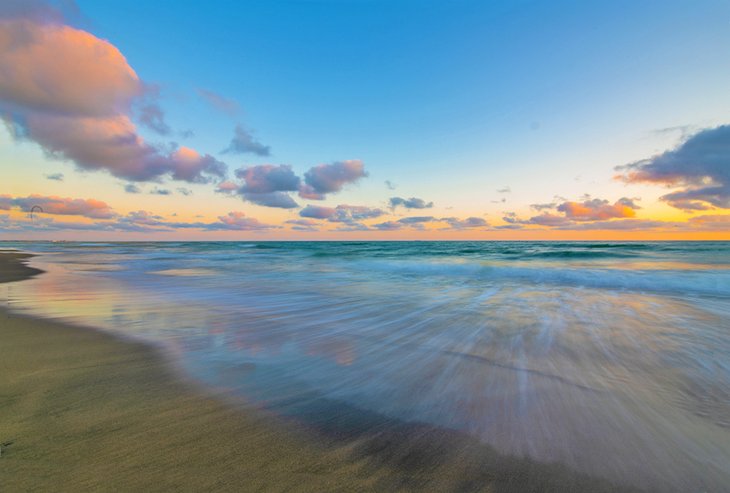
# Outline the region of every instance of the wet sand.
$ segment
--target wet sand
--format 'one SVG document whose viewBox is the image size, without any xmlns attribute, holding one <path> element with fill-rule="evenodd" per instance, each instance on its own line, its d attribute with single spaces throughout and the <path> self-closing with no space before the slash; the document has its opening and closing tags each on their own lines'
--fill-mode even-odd
<svg viewBox="0 0 730 493">
<path fill-rule="evenodd" d="M 297 418 L 280 418 L 242 402 L 211 393 L 178 376 L 155 348 L 101 332 L 19 315 L 0 309 L 0 488 L 5 491 L 490 491 L 617 491 L 616 486 L 602 480 L 585 477 L 557 464 L 542 464 L 526 459 L 505 456 L 466 435 L 432 426 L 402 422 L 318 398 L 297 406 Z M 42 272 L 25 265 L 28 256 L 0 251 L 0 282 L 14 282 Z"/>
</svg>

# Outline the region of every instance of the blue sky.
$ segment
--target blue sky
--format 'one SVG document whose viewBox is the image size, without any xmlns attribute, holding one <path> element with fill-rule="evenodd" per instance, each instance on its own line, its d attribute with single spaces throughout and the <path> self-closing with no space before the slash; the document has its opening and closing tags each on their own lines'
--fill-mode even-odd
<svg viewBox="0 0 730 493">
<path fill-rule="evenodd" d="M 555 195 L 576 202 L 585 194 L 613 202 L 624 196 L 642 198 L 642 208 L 654 218 L 677 220 L 684 214 L 659 199 L 667 191 L 654 185 L 624 183 L 614 180 L 615 167 L 650 157 L 680 144 L 689 134 L 726 123 L 730 112 L 730 3 L 717 1 L 682 2 L 386 1 L 375 0 L 183 2 L 77 1 L 80 16 L 67 16 L 66 22 L 116 46 L 144 83 L 159 86 L 158 102 L 173 133 L 166 140 L 212 154 L 232 169 L 269 163 L 290 165 L 300 174 L 315 164 L 355 159 L 364 161 L 368 176 L 329 201 L 382 207 L 393 194 L 434 201 L 440 215 L 486 216 L 496 225 L 504 211 L 530 215 L 529 203 L 551 201 Z M 239 123 L 272 151 L 270 156 L 222 154 Z M 230 116 L 211 107 L 196 92 L 203 88 L 238 103 L 241 111 Z M 0 154 L 26 152 L 4 143 Z M 141 128 L 139 133 L 152 142 L 157 136 Z M 398 186 L 389 191 L 385 179 Z M 496 192 L 509 186 L 510 193 Z"/>
</svg>

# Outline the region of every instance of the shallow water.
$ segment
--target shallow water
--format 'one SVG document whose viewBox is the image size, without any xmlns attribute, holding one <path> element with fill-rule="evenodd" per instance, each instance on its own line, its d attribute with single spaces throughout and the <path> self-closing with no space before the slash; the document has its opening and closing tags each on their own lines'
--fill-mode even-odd
<svg viewBox="0 0 730 493">
<path fill-rule="evenodd" d="M 32 280 L 0 286 L 1 300 L 14 310 L 95 326 L 158 343 L 176 357 L 186 371 L 207 384 L 240 394 L 274 411 L 295 416 L 302 402 L 315 396 L 401 420 L 423 422 L 463 431 L 488 443 L 501 452 L 565 464 L 581 472 L 635 486 L 664 491 L 722 491 L 730 488 L 730 243 L 438 242 L 204 243 L 5 243 L 1 246 L 40 253 L 32 263 L 49 272 Z"/>
</svg>

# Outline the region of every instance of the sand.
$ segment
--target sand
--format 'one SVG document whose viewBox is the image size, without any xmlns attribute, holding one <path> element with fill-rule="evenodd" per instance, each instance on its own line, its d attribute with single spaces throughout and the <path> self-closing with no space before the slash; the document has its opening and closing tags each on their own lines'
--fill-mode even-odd
<svg viewBox="0 0 730 493">
<path fill-rule="evenodd" d="M 32 255 L 24 253 L 0 250 L 0 283 L 17 281 L 29 278 L 42 273 L 42 270 L 28 266 L 26 262 Z"/>
<path fill-rule="evenodd" d="M 0 307 L 0 491 L 472 491 L 617 491 L 610 483 L 579 475 L 559 465 L 539 464 L 529 460 L 504 456 L 463 434 L 426 425 L 402 423 L 332 402 L 317 402 L 302 411 L 302 419 L 283 419 L 248 404 L 215 395 L 180 377 L 154 348 L 97 331 L 14 314 Z M 19 281 L 42 272 L 25 265 L 26 255 L 0 252 L 0 282 Z"/>
</svg>

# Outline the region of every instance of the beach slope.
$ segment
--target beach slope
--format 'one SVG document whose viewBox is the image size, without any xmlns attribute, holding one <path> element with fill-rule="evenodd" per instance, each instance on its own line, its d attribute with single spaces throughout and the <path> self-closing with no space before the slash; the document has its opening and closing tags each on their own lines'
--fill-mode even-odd
<svg viewBox="0 0 730 493">
<path fill-rule="evenodd" d="M 0 491 L 10 491 L 476 491 L 615 491 L 611 484 L 573 473 L 562 466 L 541 464 L 525 459 L 501 456 L 487 446 L 455 432 L 414 424 L 399 424 L 378 416 L 364 417 L 375 424 L 355 434 L 338 437 L 271 416 L 262 411 L 213 396 L 176 375 L 154 348 L 97 331 L 14 314 L 0 307 Z M 41 272 L 24 264 L 28 256 L 2 252 L 0 256 L 0 282 L 17 281 Z M 338 413 L 334 418 L 345 420 L 352 418 Z"/>
</svg>

